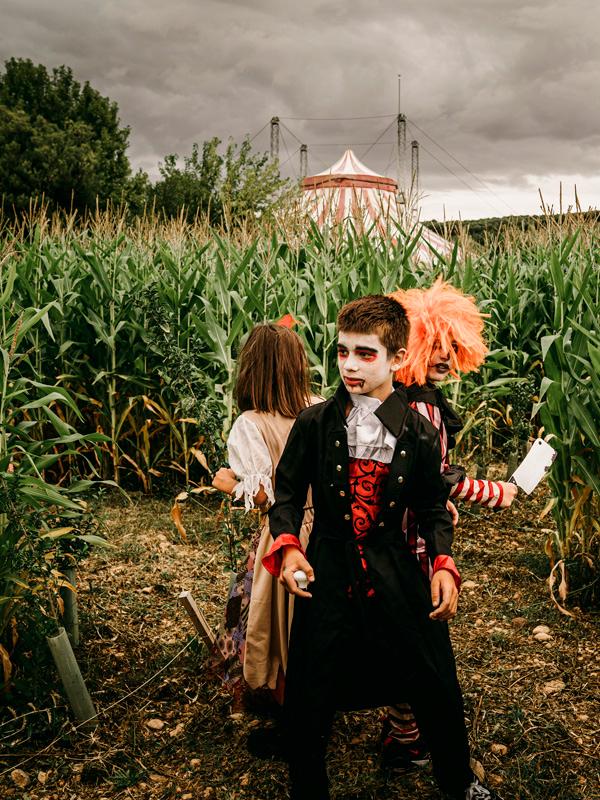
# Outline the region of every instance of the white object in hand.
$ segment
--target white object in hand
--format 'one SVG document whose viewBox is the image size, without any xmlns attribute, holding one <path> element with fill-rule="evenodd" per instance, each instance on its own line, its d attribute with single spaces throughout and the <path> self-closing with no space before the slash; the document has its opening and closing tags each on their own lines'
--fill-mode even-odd
<svg viewBox="0 0 600 800">
<path fill-rule="evenodd" d="M 302 570 L 298 570 L 293 573 L 293 577 L 296 582 L 298 586 L 301 590 L 306 590 L 308 585 L 308 579 L 306 573 Z"/>
<path fill-rule="evenodd" d="M 529 452 L 515 471 L 509 480 L 523 490 L 526 494 L 530 494 L 535 488 L 550 468 L 556 457 L 556 451 L 546 442 L 539 438 L 533 444 Z"/>
</svg>

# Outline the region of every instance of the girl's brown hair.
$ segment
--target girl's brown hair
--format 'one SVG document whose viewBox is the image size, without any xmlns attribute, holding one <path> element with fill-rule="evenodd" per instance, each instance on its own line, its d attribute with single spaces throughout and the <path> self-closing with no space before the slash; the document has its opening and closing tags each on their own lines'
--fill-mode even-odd
<svg viewBox="0 0 600 800">
<path fill-rule="evenodd" d="M 252 330 L 239 354 L 235 392 L 236 403 L 240 411 L 253 410 L 272 413 L 277 412 L 286 417 L 293 418 L 310 403 L 310 382 L 307 357 L 302 341 L 296 333 L 286 327 L 275 324 L 259 324 Z"/>
</svg>

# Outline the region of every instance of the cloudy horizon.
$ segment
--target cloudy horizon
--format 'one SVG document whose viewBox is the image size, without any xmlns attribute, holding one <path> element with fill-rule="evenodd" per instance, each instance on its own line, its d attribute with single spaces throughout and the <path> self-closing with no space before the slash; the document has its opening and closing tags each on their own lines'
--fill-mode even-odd
<svg viewBox="0 0 600 800">
<path fill-rule="evenodd" d="M 133 169 L 142 168 L 155 180 L 159 164 L 167 153 L 189 154 L 193 144 L 217 136 L 223 140 L 254 136 L 254 147 L 269 150 L 269 120 L 274 114 L 282 119 L 280 158 L 289 177 L 298 173 L 300 141 L 309 145 L 309 174 L 322 171 L 339 159 L 347 145 L 373 170 L 396 177 L 395 118 L 398 107 L 397 73 L 402 73 L 402 110 L 409 120 L 408 138 L 420 141 L 422 218 L 469 218 L 540 212 L 539 187 L 547 204 L 558 208 L 561 183 L 564 207 L 574 204 L 575 185 L 582 208 L 600 207 L 600 106 L 596 99 L 600 82 L 600 15 L 594 0 L 574 0 L 568 5 L 547 1 L 469 0 L 396 3 L 392 0 L 307 0 L 302 4 L 270 0 L 173 1 L 168 5 L 151 0 L 93 3 L 88 0 L 56 0 L 51 6 L 40 0 L 1 0 L 0 62 L 12 57 L 30 58 L 51 68 L 65 63 L 75 75 L 118 103 L 122 123 L 131 126 L 129 156 Z"/>
</svg>

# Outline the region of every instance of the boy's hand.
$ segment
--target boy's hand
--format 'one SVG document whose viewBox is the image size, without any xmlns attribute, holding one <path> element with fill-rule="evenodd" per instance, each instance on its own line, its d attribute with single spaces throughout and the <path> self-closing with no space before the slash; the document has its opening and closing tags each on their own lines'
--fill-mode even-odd
<svg viewBox="0 0 600 800">
<path fill-rule="evenodd" d="M 314 572 L 311 566 L 300 550 L 296 547 L 290 546 L 284 547 L 284 554 L 282 558 L 282 565 L 279 578 L 279 582 L 284 586 L 289 593 L 302 597 L 310 598 L 313 596 L 308 592 L 299 588 L 293 575 L 297 570 L 301 570 L 305 572 L 308 579 L 309 583 L 315 581 Z"/>
<path fill-rule="evenodd" d="M 459 514 L 457 508 L 453 502 L 447 499 L 446 508 L 450 514 L 452 519 L 452 523 L 455 528 L 458 525 L 459 519 Z"/>
<path fill-rule="evenodd" d="M 502 501 L 494 507 L 496 508 L 509 508 L 518 493 L 518 487 L 514 483 L 502 481 L 499 481 L 500 486 L 502 487 L 503 495 Z"/>
<path fill-rule="evenodd" d="M 238 480 L 232 469 L 225 467 L 223 467 L 218 470 L 213 479 L 212 484 L 213 487 L 228 494 L 232 494 L 234 489 L 238 482 Z"/>
<path fill-rule="evenodd" d="M 432 620 L 446 621 L 451 620 L 457 613 L 459 595 L 453 575 L 448 570 L 440 569 L 433 576 L 431 583 L 431 595 L 432 603 L 435 609 L 429 616 Z"/>
</svg>

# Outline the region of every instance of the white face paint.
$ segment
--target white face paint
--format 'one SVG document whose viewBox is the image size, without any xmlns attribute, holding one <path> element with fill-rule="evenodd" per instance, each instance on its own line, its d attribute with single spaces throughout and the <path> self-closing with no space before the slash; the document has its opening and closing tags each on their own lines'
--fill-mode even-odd
<svg viewBox="0 0 600 800">
<path fill-rule="evenodd" d="M 340 332 L 338 336 L 338 365 L 341 377 L 349 393 L 374 397 L 384 401 L 392 392 L 393 374 L 399 367 L 402 361 L 404 350 L 390 357 L 378 334 L 362 334 L 347 332 Z"/>
<path fill-rule="evenodd" d="M 451 372 L 452 364 L 451 353 L 443 351 L 441 347 L 437 344 L 432 351 L 429 361 L 427 373 L 427 379 L 432 382 L 442 382 L 447 379 Z"/>
</svg>

